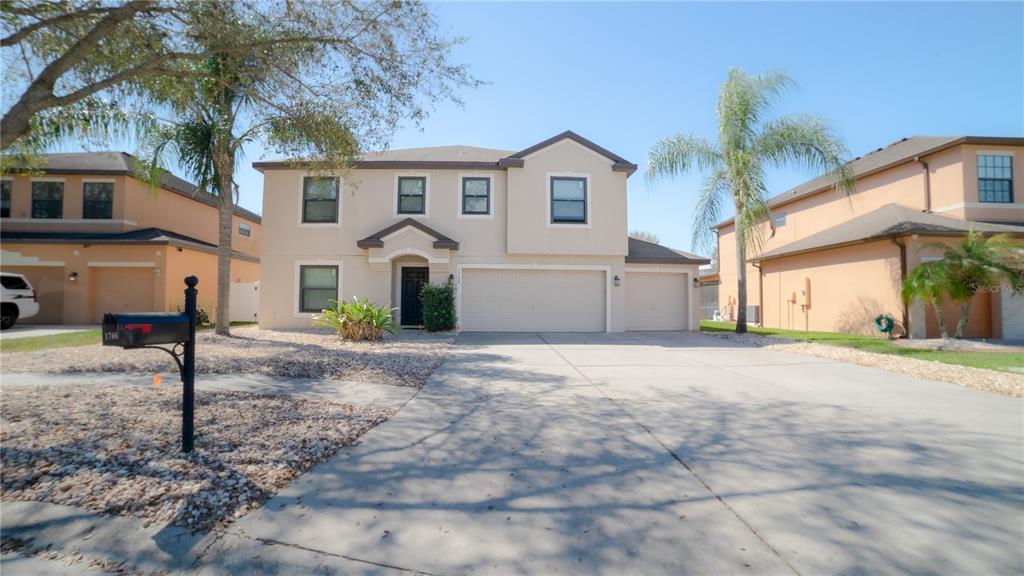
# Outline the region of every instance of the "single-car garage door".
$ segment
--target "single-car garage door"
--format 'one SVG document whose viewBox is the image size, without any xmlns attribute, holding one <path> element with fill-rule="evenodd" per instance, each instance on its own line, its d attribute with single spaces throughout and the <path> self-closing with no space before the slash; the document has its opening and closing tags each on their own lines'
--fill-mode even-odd
<svg viewBox="0 0 1024 576">
<path fill-rule="evenodd" d="M 626 329 L 639 331 L 648 330 L 688 330 L 689 309 L 688 304 L 688 275 L 680 273 L 634 272 L 626 272 Z"/>
<path fill-rule="evenodd" d="M 579 270 L 495 269 L 466 269 L 462 271 L 460 328 L 465 331 L 507 331 L 511 332 L 538 331 L 605 332 L 606 308 L 606 280 L 605 271 Z"/>
<path fill-rule="evenodd" d="M 149 312 L 156 310 L 154 303 L 155 268 L 94 268 L 90 270 L 93 281 L 93 321 L 100 323 L 104 313 Z"/>
</svg>

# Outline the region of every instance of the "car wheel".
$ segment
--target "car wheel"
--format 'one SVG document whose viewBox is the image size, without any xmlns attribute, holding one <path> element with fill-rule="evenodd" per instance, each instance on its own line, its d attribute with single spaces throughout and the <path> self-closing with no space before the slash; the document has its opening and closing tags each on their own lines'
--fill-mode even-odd
<svg viewBox="0 0 1024 576">
<path fill-rule="evenodd" d="M 4 304 L 0 309 L 0 330 L 6 330 L 14 326 L 18 317 L 18 311 L 17 307 L 11 304 Z"/>
</svg>

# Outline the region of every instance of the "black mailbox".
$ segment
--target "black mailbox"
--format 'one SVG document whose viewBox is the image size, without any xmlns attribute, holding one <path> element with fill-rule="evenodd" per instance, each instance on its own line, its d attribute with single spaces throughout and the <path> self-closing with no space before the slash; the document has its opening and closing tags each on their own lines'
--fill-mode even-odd
<svg viewBox="0 0 1024 576">
<path fill-rule="evenodd" d="M 190 330 L 188 316 L 183 313 L 129 313 L 121 314 L 105 313 L 102 325 L 102 344 L 109 346 L 120 346 L 124 348 L 136 348 L 153 345 L 182 343 L 190 341 Z"/>
</svg>

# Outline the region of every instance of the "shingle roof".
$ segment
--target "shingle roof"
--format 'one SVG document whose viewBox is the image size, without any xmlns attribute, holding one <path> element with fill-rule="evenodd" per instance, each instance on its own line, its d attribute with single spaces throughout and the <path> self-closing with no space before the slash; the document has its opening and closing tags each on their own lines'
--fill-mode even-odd
<svg viewBox="0 0 1024 576">
<path fill-rule="evenodd" d="M 634 238 L 628 237 L 628 253 L 625 259 L 626 263 L 678 264 L 709 264 L 710 260 L 701 256 L 673 249 L 654 243 Z"/>
<path fill-rule="evenodd" d="M 48 174 L 128 175 L 134 177 L 136 159 L 133 155 L 123 152 L 106 151 L 104 152 L 58 153 L 40 155 L 46 160 L 44 166 L 33 169 Z M 201 191 L 194 185 L 168 172 L 164 171 L 160 179 L 161 186 L 170 191 L 214 207 L 219 206 L 219 201 L 211 194 Z M 261 216 L 239 206 L 235 206 L 235 214 L 257 223 L 261 222 Z"/>
<path fill-rule="evenodd" d="M 1007 233 L 1017 236 L 1024 236 L 1024 226 L 975 222 L 925 212 L 897 204 L 890 204 L 873 211 L 851 219 L 835 226 L 780 247 L 770 250 L 749 259 L 756 261 L 788 256 L 822 249 L 914 234 L 925 236 L 961 236 L 971 229 L 984 233 Z"/>
<path fill-rule="evenodd" d="M 362 248 L 378 248 L 383 247 L 384 243 L 382 239 L 406 227 L 412 227 L 425 233 L 434 238 L 433 248 L 442 249 L 459 250 L 459 243 L 419 221 L 412 218 L 406 218 L 381 230 L 363 239 L 357 241 L 357 247 Z"/>
<path fill-rule="evenodd" d="M 914 136 L 897 141 L 884 148 L 880 148 L 852 160 L 848 164 L 857 179 L 912 160 L 916 157 L 920 157 L 962 144 L 1017 145 L 1024 145 L 1024 137 L 932 136 Z M 773 207 L 829 189 L 833 183 L 826 174 L 803 183 L 792 189 L 776 195 L 769 199 L 768 206 Z M 730 218 L 715 226 L 719 227 L 732 223 L 735 218 Z"/>
<path fill-rule="evenodd" d="M 637 169 L 637 165 L 632 163 L 589 140 L 571 131 L 566 131 L 518 152 L 506 150 L 472 147 L 463 145 L 400 149 L 362 154 L 353 162 L 352 167 L 358 169 L 457 169 L 502 170 L 512 167 L 522 167 L 526 156 L 564 140 L 571 140 L 613 161 L 612 170 L 626 172 L 629 176 Z M 258 170 L 271 169 L 287 169 L 302 165 L 302 160 L 275 160 L 254 162 L 252 166 Z"/>
<path fill-rule="evenodd" d="M 52 231 L 12 231 L 4 229 L 0 233 L 1 242 L 52 244 L 78 244 L 82 243 L 97 244 L 169 244 L 212 252 L 216 251 L 217 245 L 193 237 L 158 228 L 147 228 L 126 232 L 74 232 Z M 258 258 L 233 250 L 233 257 L 259 262 Z"/>
</svg>

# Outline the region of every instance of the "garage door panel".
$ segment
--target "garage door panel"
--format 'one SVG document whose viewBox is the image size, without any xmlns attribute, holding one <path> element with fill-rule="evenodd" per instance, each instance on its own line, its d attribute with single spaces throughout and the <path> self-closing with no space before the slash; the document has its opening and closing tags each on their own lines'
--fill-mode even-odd
<svg viewBox="0 0 1024 576">
<path fill-rule="evenodd" d="M 104 313 L 150 312 L 156 310 L 154 303 L 155 268 L 97 268 L 90 270 L 93 281 L 93 322 L 101 322 Z"/>
<path fill-rule="evenodd" d="M 680 273 L 660 273 L 626 272 L 626 329 L 639 331 L 648 330 L 689 330 L 688 281 L 689 275 Z"/>
<path fill-rule="evenodd" d="M 606 303 L 606 280 L 604 271 L 512 269 L 466 269 L 462 273 L 461 314 L 460 324 L 464 331 L 559 331 L 598 332 L 605 331 Z"/>
</svg>

